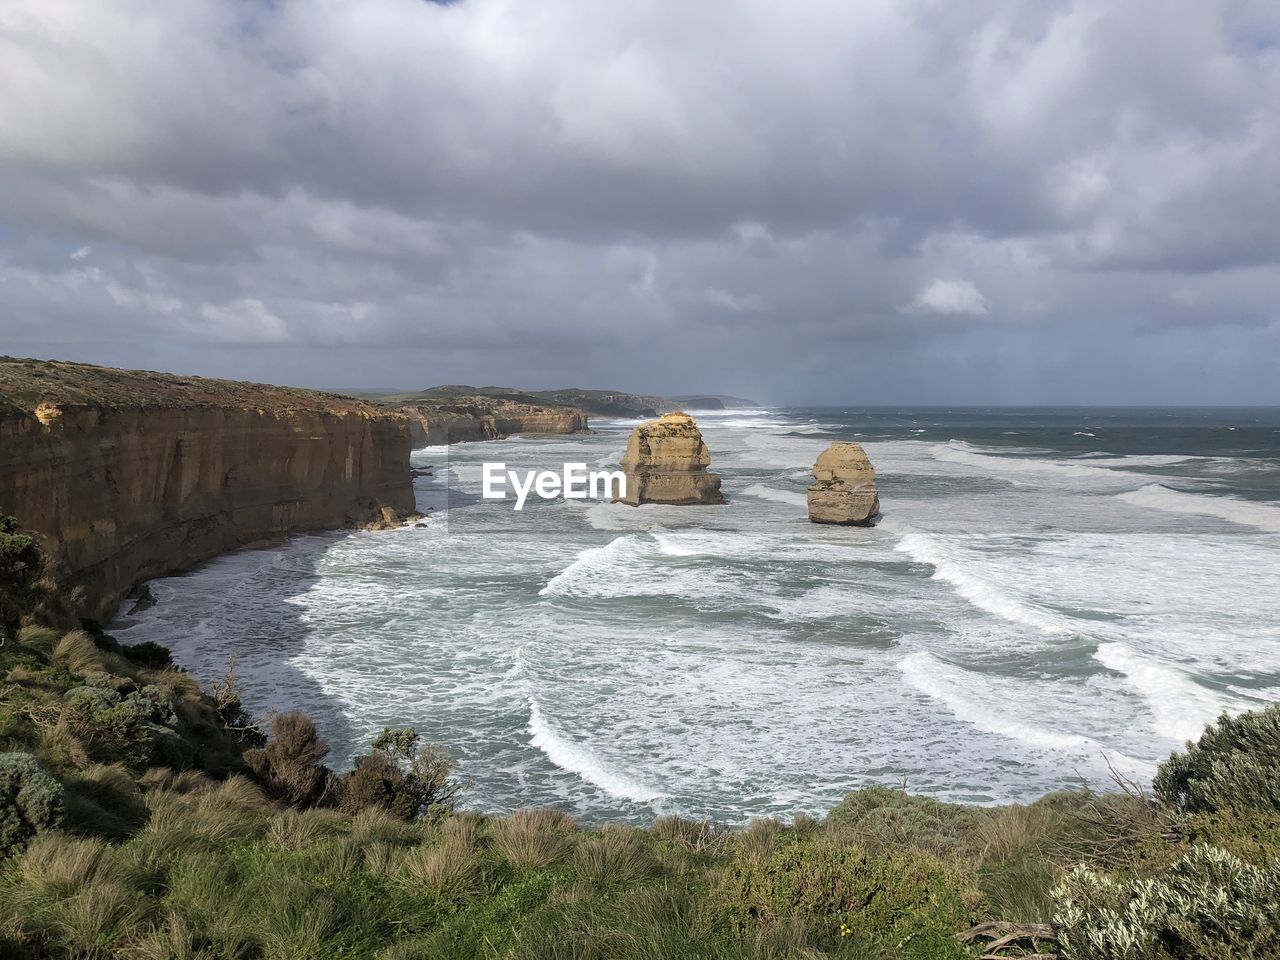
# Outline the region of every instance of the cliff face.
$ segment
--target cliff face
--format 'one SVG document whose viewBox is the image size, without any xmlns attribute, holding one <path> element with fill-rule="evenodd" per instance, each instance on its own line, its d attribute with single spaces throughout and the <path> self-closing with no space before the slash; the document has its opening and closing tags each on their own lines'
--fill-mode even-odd
<svg viewBox="0 0 1280 960">
<path fill-rule="evenodd" d="M 626 476 L 626 494 L 619 501 L 635 506 L 645 503 L 685 504 L 723 504 L 719 475 L 705 471 L 710 462 L 710 454 L 692 417 L 682 412 L 675 412 L 636 427 L 631 434 L 626 451 L 620 463 Z"/>
<path fill-rule="evenodd" d="M 809 518 L 812 522 L 843 525 L 869 525 L 879 511 L 878 493 L 874 469 L 860 444 L 852 442 L 832 443 L 818 458 L 813 469 L 814 483 L 808 487 L 807 496 Z"/>
<path fill-rule="evenodd" d="M 247 384 L 0 358 L 0 509 L 42 536 L 54 575 L 69 591 L 81 614 L 104 622 L 130 587 L 151 577 L 188 568 L 221 552 L 272 536 L 363 523 L 413 511 L 408 420 L 361 402 L 332 395 Z"/>
<path fill-rule="evenodd" d="M 588 417 L 582 410 L 573 407 L 537 405 L 496 398 L 478 396 L 446 400 L 427 400 L 402 406 L 398 409 L 408 416 L 414 447 L 463 442 L 499 439 L 516 434 L 568 434 L 588 429 Z"/>
</svg>

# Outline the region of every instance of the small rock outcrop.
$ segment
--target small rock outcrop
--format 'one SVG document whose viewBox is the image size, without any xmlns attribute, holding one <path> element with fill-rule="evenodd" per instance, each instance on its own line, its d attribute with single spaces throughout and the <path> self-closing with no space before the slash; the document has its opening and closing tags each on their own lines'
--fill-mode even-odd
<svg viewBox="0 0 1280 960">
<path fill-rule="evenodd" d="M 711 457 L 693 418 L 682 412 L 674 412 L 638 426 L 633 430 L 625 453 L 620 463 L 626 476 L 626 494 L 615 499 L 634 506 L 646 503 L 687 505 L 720 504 L 724 502 L 720 489 L 720 476 L 706 471 Z"/>
<path fill-rule="evenodd" d="M 879 512 L 879 507 L 875 471 L 861 445 L 854 442 L 838 442 L 830 445 L 817 459 L 812 472 L 816 481 L 807 490 L 808 514 L 811 522 L 844 525 L 869 525 Z"/>
</svg>

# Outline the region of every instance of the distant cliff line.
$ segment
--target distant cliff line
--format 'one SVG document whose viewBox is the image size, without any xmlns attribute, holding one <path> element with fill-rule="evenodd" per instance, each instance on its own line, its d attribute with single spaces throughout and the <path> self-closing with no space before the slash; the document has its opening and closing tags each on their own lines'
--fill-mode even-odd
<svg viewBox="0 0 1280 960">
<path fill-rule="evenodd" d="M 648 417 L 676 408 L 672 399 L 613 391 L 572 389 L 526 393 L 506 387 L 439 387 L 411 394 L 360 398 L 320 391 L 54 361 L 0 357 L 0 509 L 41 537 L 51 573 L 82 616 L 104 623 L 131 589 L 151 578 L 185 570 L 226 551 L 289 534 L 391 521 L 415 512 L 410 462 L 412 449 L 429 445 L 499 439 L 516 434 L 568 434 L 588 430 L 589 416 Z"/>
<path fill-rule="evenodd" d="M 282 535 L 354 525 L 413 513 L 415 505 L 410 469 L 410 422 L 407 416 L 354 398 L 314 391 L 60 362 L 0 358 L 0 513 L 11 514 L 42 538 L 52 576 L 64 587 L 80 615 L 104 623 L 130 588 L 153 577 L 187 569 L 228 550 Z"/>
</svg>

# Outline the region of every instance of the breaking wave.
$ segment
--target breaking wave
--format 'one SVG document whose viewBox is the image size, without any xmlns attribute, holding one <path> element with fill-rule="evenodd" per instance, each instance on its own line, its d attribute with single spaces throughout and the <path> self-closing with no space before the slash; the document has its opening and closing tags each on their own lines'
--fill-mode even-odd
<svg viewBox="0 0 1280 960">
<path fill-rule="evenodd" d="M 1171 739 L 1182 740 L 1195 739 L 1222 711 L 1225 705 L 1210 692 L 1197 684 L 1178 669 L 1140 655 L 1121 642 L 1109 642 L 1099 646 L 1093 657 L 1103 665 L 1125 675 L 1131 685 L 1142 695 L 1152 714 L 1157 732 Z"/>
<path fill-rule="evenodd" d="M 1119 499 L 1140 506 L 1172 513 L 1211 516 L 1241 525 L 1250 526 L 1265 532 L 1280 533 L 1280 506 L 1241 500 L 1229 497 L 1181 492 L 1159 484 L 1151 484 L 1136 490 L 1118 494 Z"/>
<path fill-rule="evenodd" d="M 530 745 L 541 751 L 556 767 L 578 776 L 614 797 L 643 803 L 661 798 L 666 795 L 655 788 L 609 769 L 586 748 L 561 737 L 544 717 L 536 700 L 530 700 L 530 718 L 528 728 L 531 735 Z"/>
<path fill-rule="evenodd" d="M 896 524 L 888 528 L 901 531 L 901 537 L 895 549 L 910 556 L 916 562 L 934 566 L 934 578 L 951 584 L 958 594 L 974 606 L 1002 619 L 1032 627 L 1051 634 L 1069 632 L 1069 628 L 1062 620 L 1029 604 L 1005 594 L 985 578 L 970 571 L 939 542 L 928 534 L 913 529 L 904 524 Z"/>
</svg>

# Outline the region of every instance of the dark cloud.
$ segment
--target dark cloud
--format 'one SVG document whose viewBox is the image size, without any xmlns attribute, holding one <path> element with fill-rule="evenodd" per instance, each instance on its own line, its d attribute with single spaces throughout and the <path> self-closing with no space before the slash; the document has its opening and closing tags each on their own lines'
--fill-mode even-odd
<svg viewBox="0 0 1280 960">
<path fill-rule="evenodd" d="M 1180 5 L 1133 2 L 820 2 L 796 8 L 757 0 L 632 4 L 295 0 L 270 3 L 12 0 L 0 17 L 0 349 L 329 386 L 412 386 L 468 380 L 536 386 L 607 385 L 672 392 L 717 391 L 796 401 L 974 402 L 1280 401 L 1271 364 L 1280 346 L 1275 306 L 1280 285 L 1280 13 L 1269 0 Z"/>
</svg>

